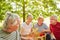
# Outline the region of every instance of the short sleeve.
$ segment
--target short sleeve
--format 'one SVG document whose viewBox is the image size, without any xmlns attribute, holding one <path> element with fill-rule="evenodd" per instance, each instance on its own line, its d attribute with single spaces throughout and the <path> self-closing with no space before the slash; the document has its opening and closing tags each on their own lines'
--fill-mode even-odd
<svg viewBox="0 0 60 40">
<path fill-rule="evenodd" d="M 44 29 L 48 29 L 48 26 L 46 24 L 42 24 L 44 25 Z"/>
</svg>

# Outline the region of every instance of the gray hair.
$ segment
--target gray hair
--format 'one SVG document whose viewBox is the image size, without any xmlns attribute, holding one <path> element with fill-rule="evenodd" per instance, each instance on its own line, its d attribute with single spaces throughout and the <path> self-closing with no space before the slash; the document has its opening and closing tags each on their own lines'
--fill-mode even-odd
<svg viewBox="0 0 60 40">
<path fill-rule="evenodd" d="M 43 16 L 39 16 L 38 19 L 38 20 L 41 19 L 44 21 L 44 17 Z"/>
<path fill-rule="evenodd" d="M 57 15 L 53 15 L 50 17 L 55 17 L 53 18 L 57 20 Z"/>
<path fill-rule="evenodd" d="M 28 14 L 27 17 L 28 18 L 29 17 L 33 18 L 33 15 L 32 14 Z"/>
<path fill-rule="evenodd" d="M 8 20 L 12 19 L 13 23 L 12 21 L 12 25 L 14 25 L 18 22 L 14 20 L 16 20 L 17 19 L 20 23 L 20 18 L 17 14 L 13 14 L 9 12 L 10 13 L 5 14 L 7 15 L 3 24 L 4 29 L 5 28 L 9 27 L 7 26 L 8 24 Z"/>
</svg>

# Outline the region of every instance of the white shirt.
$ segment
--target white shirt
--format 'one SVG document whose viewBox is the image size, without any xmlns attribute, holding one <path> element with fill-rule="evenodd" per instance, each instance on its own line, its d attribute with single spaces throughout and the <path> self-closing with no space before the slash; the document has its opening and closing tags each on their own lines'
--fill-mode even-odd
<svg viewBox="0 0 60 40">
<path fill-rule="evenodd" d="M 23 35 L 27 35 L 31 33 L 32 26 L 31 22 L 28 26 L 24 21 L 24 24 L 23 22 L 21 26 L 24 30 Z"/>
</svg>

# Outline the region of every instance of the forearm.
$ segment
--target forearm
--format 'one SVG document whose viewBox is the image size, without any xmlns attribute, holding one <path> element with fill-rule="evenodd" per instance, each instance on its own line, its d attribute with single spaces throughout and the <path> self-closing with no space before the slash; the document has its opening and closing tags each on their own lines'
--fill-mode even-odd
<svg viewBox="0 0 60 40">
<path fill-rule="evenodd" d="M 45 32 L 50 32 L 50 30 L 45 30 Z"/>
<path fill-rule="evenodd" d="M 50 32 L 50 30 L 48 29 L 43 30 L 44 33 L 47 32 L 51 33 Z"/>
<path fill-rule="evenodd" d="M 8 33 L 10 33 L 17 30 L 19 28 L 16 26 L 14 27 L 9 27 L 6 29 L 4 29 L 2 30 Z"/>
<path fill-rule="evenodd" d="M 51 33 L 51 37 L 54 39 L 56 39 L 53 33 Z"/>
</svg>

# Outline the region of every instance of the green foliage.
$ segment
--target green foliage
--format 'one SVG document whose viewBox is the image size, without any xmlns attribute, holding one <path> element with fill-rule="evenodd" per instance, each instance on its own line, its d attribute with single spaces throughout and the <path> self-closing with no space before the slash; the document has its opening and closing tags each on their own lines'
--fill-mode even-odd
<svg viewBox="0 0 60 40">
<path fill-rule="evenodd" d="M 0 20 L 3 20 L 5 16 L 6 11 L 8 11 L 8 10 L 18 14 L 21 16 L 19 17 L 23 17 L 23 3 L 25 4 L 25 14 L 28 15 L 26 14 L 31 13 L 34 17 L 34 19 L 39 18 L 37 17 L 41 14 L 45 17 L 51 16 L 51 15 L 55 14 L 60 15 L 60 10 L 58 9 L 57 8 L 56 3 L 54 3 L 54 0 L 6 0 L 8 1 L 4 0 L 0 0 Z M 16 4 L 16 10 L 14 12 L 12 7 L 11 4 L 12 2 L 15 2 Z M 23 2 L 23 1 L 24 1 L 25 2 Z M 56 12 L 56 10 L 57 10 L 57 11 Z"/>
</svg>

